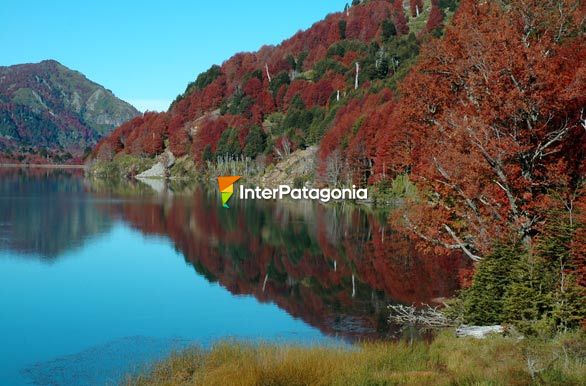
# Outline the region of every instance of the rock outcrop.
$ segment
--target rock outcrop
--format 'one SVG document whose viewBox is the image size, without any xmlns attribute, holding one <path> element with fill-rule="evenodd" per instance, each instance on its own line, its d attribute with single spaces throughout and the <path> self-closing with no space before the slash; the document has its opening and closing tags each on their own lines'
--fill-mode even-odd
<svg viewBox="0 0 586 386">
<path fill-rule="evenodd" d="M 311 180 L 314 169 L 315 158 L 318 150 L 317 146 L 312 146 L 305 149 L 295 151 L 289 155 L 284 159 L 273 166 L 269 166 L 259 180 L 259 184 L 264 187 L 275 187 L 279 185 L 288 185 L 292 186 L 300 184 L 304 185 Z"/>
</svg>

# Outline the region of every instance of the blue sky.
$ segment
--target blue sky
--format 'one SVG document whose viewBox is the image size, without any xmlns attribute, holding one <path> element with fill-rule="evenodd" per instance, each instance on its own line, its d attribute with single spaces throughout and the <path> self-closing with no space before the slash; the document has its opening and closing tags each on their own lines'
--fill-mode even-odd
<svg viewBox="0 0 586 386">
<path fill-rule="evenodd" d="M 105 86 L 121 98 L 141 109 L 162 110 L 184 89 L 188 82 L 215 63 L 220 63 L 239 51 L 254 51 L 264 44 L 276 44 L 301 29 L 305 29 L 329 13 L 342 10 L 348 0 L 244 1 L 240 0 L 208 1 L 168 0 L 164 1 L 116 1 L 112 0 L 92 1 L 0 0 L 0 66 L 54 59 L 71 68 L 82 72 L 90 79 Z"/>
</svg>

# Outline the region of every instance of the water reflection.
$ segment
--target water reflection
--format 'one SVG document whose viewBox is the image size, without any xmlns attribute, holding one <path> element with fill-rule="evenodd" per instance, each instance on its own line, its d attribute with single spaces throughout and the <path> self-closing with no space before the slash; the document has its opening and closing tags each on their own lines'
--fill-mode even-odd
<svg viewBox="0 0 586 386">
<path fill-rule="evenodd" d="M 387 336 L 392 333 L 386 320 L 387 314 L 386 305 L 395 302 L 411 304 L 432 303 L 439 298 L 451 296 L 458 287 L 458 274 L 465 262 L 457 255 L 427 255 L 415 250 L 413 243 L 387 225 L 386 215 L 362 208 L 343 206 L 328 207 L 310 202 L 293 202 L 233 201 L 230 209 L 221 208 L 218 192 L 200 187 L 190 187 L 180 181 L 153 189 L 142 182 L 87 180 L 79 173 L 67 171 L 0 170 L 0 251 L 9 250 L 21 256 L 38 256 L 47 261 L 53 261 L 72 249 L 109 230 L 116 221 L 122 221 L 144 234 L 162 236 L 169 239 L 197 273 L 211 282 L 216 282 L 235 295 L 252 295 L 261 302 L 271 302 L 296 317 L 330 335 L 353 339 Z"/>
<path fill-rule="evenodd" d="M 216 191 L 196 187 L 190 194 L 171 196 L 170 189 L 160 191 L 149 200 L 138 201 L 120 201 L 103 208 L 113 218 L 119 218 L 145 234 L 167 236 L 198 273 L 212 282 L 217 282 L 235 295 L 249 294 L 264 302 L 273 302 L 293 316 L 300 318 L 327 334 L 353 339 L 387 336 L 393 332 L 388 325 L 386 305 L 393 302 L 412 304 L 433 303 L 444 297 L 450 297 L 458 287 L 458 273 L 464 263 L 459 255 L 426 255 L 415 250 L 414 244 L 385 224 L 387 216 L 349 206 L 328 207 L 308 202 L 233 201 L 229 210 L 222 208 Z M 105 189 L 103 184 L 93 192 L 113 196 L 116 189 Z M 145 188 L 137 184 L 136 189 Z"/>
<path fill-rule="evenodd" d="M 80 246 L 87 240 L 105 232 L 111 227 L 110 217 L 85 200 L 85 189 L 82 171 L 66 171 L 43 169 L 0 169 L 0 250 L 11 250 L 23 256 L 40 258 L 45 261 L 50 262 L 72 249 Z"/>
</svg>

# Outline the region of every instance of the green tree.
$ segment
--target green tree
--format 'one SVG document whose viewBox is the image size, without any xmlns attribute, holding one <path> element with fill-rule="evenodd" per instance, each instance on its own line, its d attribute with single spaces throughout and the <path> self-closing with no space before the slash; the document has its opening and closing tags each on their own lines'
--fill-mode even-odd
<svg viewBox="0 0 586 386">
<path fill-rule="evenodd" d="M 586 317 L 585 288 L 578 285 L 573 275 L 572 256 L 571 246 L 577 237 L 576 228 L 582 224 L 574 224 L 561 213 L 553 213 L 547 216 L 547 226 L 531 253 L 521 247 L 521 243 L 499 245 L 479 263 L 471 287 L 461 293 L 460 298 L 463 303 L 465 323 L 482 324 L 511 323 L 526 334 L 535 335 L 552 334 L 556 332 L 578 327 Z"/>
<path fill-rule="evenodd" d="M 324 76 L 326 72 L 331 71 L 335 73 L 341 74 L 345 74 L 346 69 L 339 61 L 328 58 L 320 61 L 316 63 L 313 69 L 314 75 L 314 82 L 320 79 Z"/>
<path fill-rule="evenodd" d="M 383 41 L 387 41 L 397 35 L 396 27 L 395 26 L 391 19 L 387 19 L 382 22 L 382 37 Z"/>
<path fill-rule="evenodd" d="M 254 100 L 249 96 L 245 95 L 241 89 L 237 89 L 232 96 L 232 97 L 228 103 L 225 107 L 225 111 L 222 106 L 220 107 L 221 113 L 224 111 L 230 114 L 234 115 L 238 115 L 247 112 L 254 103 Z"/>
<path fill-rule="evenodd" d="M 237 130 L 233 128 L 228 128 L 223 132 L 219 141 L 218 141 L 216 153 L 217 156 L 221 156 L 234 158 L 239 156 L 241 153 L 241 148 L 239 143 Z"/>
<path fill-rule="evenodd" d="M 525 253 L 518 244 L 511 245 L 501 244 L 495 247 L 491 254 L 485 257 L 478 266 L 471 286 L 467 290 L 463 291 L 464 313 L 464 318 L 467 323 L 483 325 L 498 324 L 504 322 L 503 308 L 505 295 L 513 278 L 511 271 L 516 265 L 519 258 Z"/>
<path fill-rule="evenodd" d="M 305 110 L 306 107 L 304 102 L 303 101 L 303 100 L 299 94 L 295 94 L 290 104 L 290 110 Z"/>
<path fill-rule="evenodd" d="M 195 81 L 189 83 L 185 90 L 183 94 L 178 95 L 171 105 L 172 107 L 181 100 L 193 92 L 202 90 L 209 85 L 221 75 L 221 67 L 217 65 L 212 65 L 209 69 L 202 73 L 198 75 Z"/>
<path fill-rule="evenodd" d="M 515 281 L 516 286 L 531 287 L 536 294 L 532 303 L 536 303 L 536 318 L 549 318 L 549 324 L 559 330 L 564 330 L 578 326 L 581 320 L 586 319 L 586 303 L 583 299 L 586 295 L 584 288 L 577 285 L 575 279 L 571 273 L 575 267 L 572 266 L 572 251 L 570 247 L 576 240 L 578 227 L 583 225 L 570 220 L 569 216 L 565 212 L 555 211 L 548 215 L 547 225 L 536 247 L 536 254 L 534 266 L 528 266 L 524 269 L 518 270 L 521 276 Z M 533 272 L 536 277 L 531 280 L 521 280 L 527 276 L 527 271 Z M 510 297 L 510 303 L 514 304 L 516 294 L 512 293 Z M 509 316 L 515 316 L 514 308 Z"/>
<path fill-rule="evenodd" d="M 342 19 L 341 19 L 338 24 L 339 32 L 340 39 L 346 39 L 346 32 L 347 24 L 346 20 Z"/>
<path fill-rule="evenodd" d="M 214 155 L 210 144 L 206 144 L 206 145 L 204 148 L 202 155 L 202 159 L 204 162 L 209 161 L 213 161 Z"/>
<path fill-rule="evenodd" d="M 455 11 L 459 3 L 459 0 L 439 0 L 438 4 L 440 8 L 449 10 L 450 11 Z"/>
<path fill-rule="evenodd" d="M 281 71 L 273 78 L 270 84 L 269 88 L 274 96 L 275 96 L 282 85 L 286 85 L 290 84 L 291 81 L 289 75 L 286 71 Z"/>
<path fill-rule="evenodd" d="M 266 141 L 267 139 L 265 134 L 260 127 L 254 126 L 250 131 L 246 138 L 246 144 L 244 150 L 244 155 L 247 157 L 254 158 L 258 155 L 264 152 L 266 147 Z"/>
</svg>

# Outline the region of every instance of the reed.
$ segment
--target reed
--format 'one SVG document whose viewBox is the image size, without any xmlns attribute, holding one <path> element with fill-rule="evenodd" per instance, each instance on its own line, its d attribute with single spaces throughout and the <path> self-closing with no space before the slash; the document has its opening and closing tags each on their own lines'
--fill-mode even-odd
<svg viewBox="0 0 586 386">
<path fill-rule="evenodd" d="M 166 360 L 156 364 L 147 372 L 129 376 L 123 383 L 127 385 L 397 385 L 525 385 L 538 384 L 581 385 L 586 379 L 586 340 L 583 332 L 562 335 L 547 341 L 506 337 L 492 337 L 482 340 L 455 338 L 453 331 L 444 331 L 432 343 L 418 342 L 409 345 L 403 342 L 384 342 L 360 344 L 352 347 L 342 346 L 327 347 L 321 346 L 306 347 L 294 345 L 255 344 L 232 341 L 219 342 L 208 350 L 194 348 L 174 354 Z"/>
</svg>

